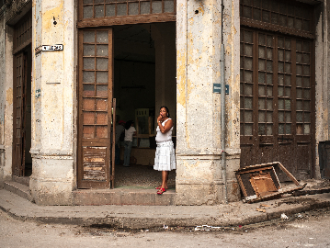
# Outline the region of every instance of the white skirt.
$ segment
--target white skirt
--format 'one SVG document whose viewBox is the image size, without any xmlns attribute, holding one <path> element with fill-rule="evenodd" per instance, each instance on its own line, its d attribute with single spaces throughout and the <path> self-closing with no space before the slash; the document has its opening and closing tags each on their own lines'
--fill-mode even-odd
<svg viewBox="0 0 330 248">
<path fill-rule="evenodd" d="M 154 164 L 153 169 L 159 171 L 170 171 L 176 169 L 176 163 L 174 145 L 172 141 L 169 141 L 165 142 L 157 143 L 157 147 L 156 148 Z"/>
</svg>

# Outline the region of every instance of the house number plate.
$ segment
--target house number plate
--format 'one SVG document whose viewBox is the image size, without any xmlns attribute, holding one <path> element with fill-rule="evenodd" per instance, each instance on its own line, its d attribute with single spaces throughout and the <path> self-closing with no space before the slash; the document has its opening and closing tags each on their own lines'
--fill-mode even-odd
<svg viewBox="0 0 330 248">
<path fill-rule="evenodd" d="M 57 44 L 55 45 L 51 45 L 53 46 L 47 45 L 42 45 L 42 51 L 63 51 L 63 45 L 61 44 Z"/>
</svg>

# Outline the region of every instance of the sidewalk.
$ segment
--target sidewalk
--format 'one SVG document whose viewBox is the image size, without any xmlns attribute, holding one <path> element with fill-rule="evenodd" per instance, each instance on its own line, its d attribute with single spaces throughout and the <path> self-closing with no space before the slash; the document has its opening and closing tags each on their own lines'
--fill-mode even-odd
<svg viewBox="0 0 330 248">
<path fill-rule="evenodd" d="M 217 227 L 240 226 L 256 223 L 278 218 L 284 213 L 288 216 L 297 213 L 319 208 L 330 207 L 330 193 L 319 194 L 315 195 L 293 196 L 282 197 L 278 199 L 251 204 L 246 204 L 239 202 L 229 203 L 228 205 L 206 206 L 137 206 L 133 205 L 117 206 L 113 205 L 97 206 L 39 206 L 6 190 L 0 189 L 0 209 L 8 213 L 16 219 L 25 220 L 30 220 L 50 224 L 94 225 L 108 225 L 114 228 L 138 229 L 163 227 L 165 225 L 171 227 L 192 227 L 206 225 Z"/>
</svg>

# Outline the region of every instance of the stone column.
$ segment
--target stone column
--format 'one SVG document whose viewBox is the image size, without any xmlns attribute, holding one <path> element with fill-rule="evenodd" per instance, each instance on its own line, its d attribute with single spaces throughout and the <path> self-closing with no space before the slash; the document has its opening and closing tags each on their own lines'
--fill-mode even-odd
<svg viewBox="0 0 330 248">
<path fill-rule="evenodd" d="M 240 29 L 239 16 L 239 0 L 209 0 L 197 1 L 177 0 L 177 121 L 177 175 L 176 180 L 177 204 L 189 205 L 216 204 L 224 202 L 224 182 L 221 172 L 221 139 L 226 138 L 226 160 L 228 191 L 227 193 L 229 201 L 237 201 L 239 197 L 239 190 L 234 171 L 239 168 L 240 149 L 239 118 L 239 87 L 240 83 L 239 70 L 239 33 Z M 229 94 L 226 98 L 226 136 L 221 137 L 220 117 L 221 113 L 221 95 L 213 92 L 213 83 L 220 83 L 220 63 L 221 41 L 222 35 L 225 48 L 225 80 L 229 87 Z M 222 2 L 224 6 L 224 12 L 222 12 Z M 222 13 L 224 23 L 222 28 Z"/>
<path fill-rule="evenodd" d="M 76 184 L 75 163 L 75 146 L 74 141 L 76 137 L 74 130 L 74 125 L 76 121 L 75 107 L 75 53 L 76 49 L 74 36 L 76 32 L 75 25 L 75 13 L 74 0 L 61 0 L 57 1 L 47 0 L 34 0 L 32 9 L 33 21 L 33 35 L 32 48 L 33 52 L 32 63 L 32 114 L 32 143 L 31 151 L 33 164 L 32 175 L 30 178 L 30 188 L 34 199 L 37 204 L 44 205 L 63 205 L 70 204 L 71 194 Z M 41 45 L 53 45 L 56 44 L 64 44 L 64 51 L 34 53 Z"/>
</svg>

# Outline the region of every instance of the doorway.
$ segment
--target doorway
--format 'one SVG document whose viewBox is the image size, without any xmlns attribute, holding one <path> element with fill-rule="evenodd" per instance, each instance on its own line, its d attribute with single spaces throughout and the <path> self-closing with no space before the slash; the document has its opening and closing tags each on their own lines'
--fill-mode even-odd
<svg viewBox="0 0 330 248">
<path fill-rule="evenodd" d="M 14 176 L 27 177 L 32 174 L 32 160 L 30 152 L 31 144 L 31 80 L 32 58 L 31 44 L 32 42 L 32 14 L 30 10 L 14 27 L 13 62 L 13 127 L 12 164 L 13 162 L 12 171 Z"/>
<path fill-rule="evenodd" d="M 176 77 L 175 22 L 125 25 L 103 28 L 83 29 L 79 31 L 79 119 L 78 164 L 78 188 L 111 188 L 123 186 L 149 186 L 158 184 L 160 180 L 160 173 L 154 172 L 152 168 L 155 151 L 155 117 L 161 105 L 167 105 L 170 109 L 173 122 L 176 123 Z M 138 134 L 133 141 L 132 158 L 131 167 L 124 171 L 120 164 L 115 167 L 114 160 L 113 132 L 115 123 L 120 120 L 134 120 Z M 151 184 L 145 185 L 148 180 Z"/>
</svg>

